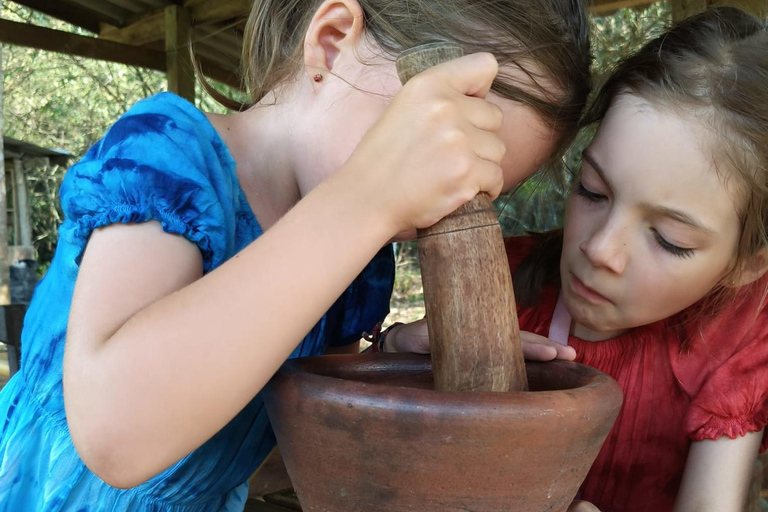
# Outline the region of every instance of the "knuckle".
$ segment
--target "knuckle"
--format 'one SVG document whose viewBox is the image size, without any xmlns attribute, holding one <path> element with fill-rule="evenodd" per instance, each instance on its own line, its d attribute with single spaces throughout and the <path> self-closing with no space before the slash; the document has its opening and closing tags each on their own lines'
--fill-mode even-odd
<svg viewBox="0 0 768 512">
<path fill-rule="evenodd" d="M 429 78 L 426 74 L 422 73 L 415 76 L 410 79 L 407 83 L 404 88 L 409 90 L 414 93 L 421 92 L 425 89 L 429 87 Z"/>
<path fill-rule="evenodd" d="M 456 179 L 461 180 L 465 179 L 470 172 L 472 168 L 472 160 L 471 156 L 465 153 L 461 153 L 453 159 L 454 163 L 453 168 L 453 177 Z"/>
<path fill-rule="evenodd" d="M 454 116 L 456 107 L 452 102 L 444 99 L 440 99 L 438 100 L 434 100 L 429 106 L 428 112 L 431 120 L 441 122 Z"/>
<path fill-rule="evenodd" d="M 457 127 L 452 127 L 444 130 L 441 134 L 441 143 L 448 147 L 457 149 L 465 147 L 467 140 L 467 136 L 464 131 Z"/>
</svg>

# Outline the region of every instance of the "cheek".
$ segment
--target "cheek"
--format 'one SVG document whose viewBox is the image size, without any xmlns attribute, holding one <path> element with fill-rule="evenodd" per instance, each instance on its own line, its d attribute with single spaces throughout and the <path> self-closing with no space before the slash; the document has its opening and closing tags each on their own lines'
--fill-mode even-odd
<svg viewBox="0 0 768 512">
<path fill-rule="evenodd" d="M 589 231 L 592 222 L 589 216 L 585 214 L 582 210 L 583 205 L 581 205 L 578 198 L 571 194 L 565 207 L 563 228 L 564 252 L 573 252 L 573 250 L 578 250 L 578 245 L 585 240 Z"/>
<path fill-rule="evenodd" d="M 628 304 L 624 313 L 635 319 L 634 323 L 643 324 L 663 319 L 678 313 L 696 303 L 707 295 L 716 286 L 726 269 L 727 262 L 722 261 L 718 254 L 709 253 L 697 259 L 679 259 L 660 252 L 651 246 L 637 250 L 630 280 L 626 289 Z"/>
</svg>

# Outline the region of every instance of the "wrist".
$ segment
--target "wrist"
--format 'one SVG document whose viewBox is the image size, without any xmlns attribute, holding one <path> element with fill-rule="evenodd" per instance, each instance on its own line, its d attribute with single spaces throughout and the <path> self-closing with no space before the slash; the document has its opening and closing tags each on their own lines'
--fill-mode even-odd
<svg viewBox="0 0 768 512">
<path fill-rule="evenodd" d="M 372 333 L 363 332 L 363 339 L 371 343 L 371 347 L 365 351 L 368 352 L 376 353 L 381 352 L 396 352 L 398 351 L 387 347 L 392 347 L 391 340 L 387 341 L 392 331 L 403 324 L 399 322 L 396 322 L 386 329 L 382 330 L 381 327 L 381 322 L 379 322 L 373 329 Z"/>
<path fill-rule="evenodd" d="M 394 201 L 386 197 L 386 193 L 389 188 L 385 183 L 381 183 L 378 177 L 381 173 L 374 172 L 369 168 L 363 168 L 353 155 L 336 174 L 330 178 L 336 180 L 341 190 L 353 197 L 350 203 L 354 203 L 365 213 L 374 213 L 376 225 L 388 234 L 388 242 L 404 230 L 401 219 L 402 213 Z"/>
<path fill-rule="evenodd" d="M 401 329 L 400 329 L 404 324 L 399 322 L 395 322 L 385 331 L 382 342 L 382 352 L 393 353 L 400 352 L 399 347 L 397 343 L 397 336 Z"/>
</svg>

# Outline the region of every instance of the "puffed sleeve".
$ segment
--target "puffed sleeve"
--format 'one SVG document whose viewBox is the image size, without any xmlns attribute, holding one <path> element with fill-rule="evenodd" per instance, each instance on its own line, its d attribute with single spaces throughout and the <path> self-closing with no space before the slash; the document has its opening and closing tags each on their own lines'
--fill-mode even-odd
<svg viewBox="0 0 768 512">
<path fill-rule="evenodd" d="M 83 159 L 68 171 L 61 188 L 61 201 L 67 228 L 63 232 L 80 241 L 83 248 L 94 229 L 116 223 L 139 223 L 151 220 L 158 221 L 166 232 L 183 236 L 196 245 L 203 255 L 204 271 L 210 271 L 232 255 L 234 248 L 235 213 L 237 184 L 233 161 L 220 139 L 202 113 L 173 95 L 160 95 L 139 103 L 114 124 L 102 140 L 92 147 Z"/>
<path fill-rule="evenodd" d="M 685 424 L 686 432 L 693 441 L 713 440 L 726 436 L 732 439 L 762 430 L 768 422 L 768 313 L 758 300 L 746 300 L 732 316 L 720 318 L 716 327 L 707 330 L 706 336 L 693 351 L 699 355 L 698 359 L 702 362 L 696 370 L 701 380 L 695 387 L 699 390 L 694 393 Z M 762 449 L 766 448 L 765 436 Z"/>
</svg>

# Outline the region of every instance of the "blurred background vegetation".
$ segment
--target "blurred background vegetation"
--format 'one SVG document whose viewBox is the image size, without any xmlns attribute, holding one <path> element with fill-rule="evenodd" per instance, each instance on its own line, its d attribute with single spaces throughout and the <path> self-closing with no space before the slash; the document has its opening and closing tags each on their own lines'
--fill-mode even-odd
<svg viewBox="0 0 768 512">
<path fill-rule="evenodd" d="M 66 150 L 73 154 L 75 162 L 101 137 L 112 123 L 136 101 L 166 89 L 165 74 L 133 67 L 4 44 L 2 54 L 4 73 L 4 105 L 5 135 L 41 146 Z M 578 169 L 581 152 L 593 134 L 586 131 L 580 134 L 559 165 L 542 171 L 496 203 L 505 235 L 521 234 L 527 231 L 544 231 L 558 227 L 562 219 L 565 194 L 570 185 L 573 171 Z M 616 61 L 656 34 L 671 21 L 671 7 L 665 2 L 659 2 L 645 9 L 622 9 L 610 16 L 594 18 L 592 26 L 595 77 L 598 84 Z M 57 193 L 66 168 L 36 166 L 32 161 L 26 170 L 31 201 L 34 243 L 38 252 L 41 274 L 48 268 L 57 240 L 57 228 L 62 218 Z M 393 304 L 393 321 L 417 318 L 424 314 L 415 245 L 411 242 L 397 245 L 398 277 Z M 0 17 L 88 35 L 82 30 L 5 0 Z M 205 111 L 223 112 L 222 108 L 200 89 L 197 95 L 197 106 Z"/>
</svg>

